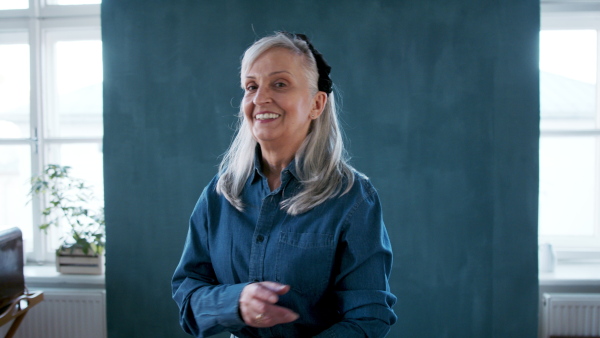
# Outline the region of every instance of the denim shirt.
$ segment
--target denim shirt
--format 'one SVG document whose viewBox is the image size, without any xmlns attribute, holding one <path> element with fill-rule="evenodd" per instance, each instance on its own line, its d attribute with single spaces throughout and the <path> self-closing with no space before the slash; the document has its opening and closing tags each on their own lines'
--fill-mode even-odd
<svg viewBox="0 0 600 338">
<path fill-rule="evenodd" d="M 180 262 L 175 271 L 172 281 L 172 295 L 180 310 L 180 324 L 186 332 L 197 337 L 205 337 L 225 331 L 241 337 L 384 337 L 397 318 L 392 308 L 397 299 L 390 291 L 388 280 L 392 263 L 391 245 L 383 222 L 381 207 L 376 190 L 365 176 L 355 172 L 355 181 L 349 193 L 328 200 L 305 213 L 293 217 L 280 208 L 280 201 L 297 193 L 301 187 L 292 162 L 281 174 L 281 186 L 270 192 L 267 181 L 257 163 L 242 192 L 245 209 L 241 212 L 234 208 L 223 196 L 216 193 L 217 175 L 204 189 L 191 215 L 188 233 Z M 292 286 L 291 290 L 279 299 L 278 305 L 286 307 L 299 314 L 299 319 L 291 323 L 277 325 L 270 328 L 254 328 L 245 324 L 238 313 L 238 302 L 242 289 L 250 282 L 273 281 Z"/>
</svg>

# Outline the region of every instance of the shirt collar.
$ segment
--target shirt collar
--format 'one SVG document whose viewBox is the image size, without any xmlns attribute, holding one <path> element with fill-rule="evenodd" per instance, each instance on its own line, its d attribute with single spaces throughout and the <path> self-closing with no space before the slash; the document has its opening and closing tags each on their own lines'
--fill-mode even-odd
<svg viewBox="0 0 600 338">
<path fill-rule="evenodd" d="M 257 181 L 262 178 L 266 178 L 262 171 L 261 159 L 262 157 L 260 146 L 261 145 L 257 144 L 255 149 L 254 164 L 254 169 L 252 174 L 250 178 L 251 183 L 255 183 Z M 288 165 L 282 172 L 282 186 L 286 184 L 290 178 L 289 174 L 298 181 L 300 180 L 296 171 L 296 163 L 295 165 L 296 160 L 292 158 L 292 161 Z"/>
<path fill-rule="evenodd" d="M 260 146 L 257 144 L 255 148 L 254 164 L 254 168 L 253 173 L 251 178 L 251 182 L 253 183 L 260 179 L 262 176 L 264 179 L 264 175 L 262 173 L 261 163 L 260 158 L 261 160 L 261 155 Z"/>
</svg>

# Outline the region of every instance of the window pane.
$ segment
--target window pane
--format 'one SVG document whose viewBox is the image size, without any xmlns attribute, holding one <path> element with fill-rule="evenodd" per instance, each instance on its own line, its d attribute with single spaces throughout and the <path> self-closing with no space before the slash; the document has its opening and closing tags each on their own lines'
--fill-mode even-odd
<svg viewBox="0 0 600 338">
<path fill-rule="evenodd" d="M 2 145 L 0 148 L 0 230 L 16 227 L 20 228 L 23 234 L 26 251 L 31 251 L 33 244 L 33 235 L 32 206 L 27 195 L 30 188 L 31 163 L 30 156 L 30 148 L 26 145 Z"/>
<path fill-rule="evenodd" d="M 30 86 L 29 81 L 29 46 L 26 44 L 0 44 L 0 133 L 0 138 L 28 138 L 30 130 L 29 123 Z M 1 38 L 6 36 L 0 36 L 0 42 L 5 39 Z"/>
<path fill-rule="evenodd" d="M 102 45 L 100 40 L 90 40 L 88 41 L 59 41 L 54 44 L 54 59 L 55 75 L 51 91 L 55 95 L 49 99 L 49 113 L 46 120 L 48 136 L 53 137 L 103 137 L 102 115 Z"/>
<path fill-rule="evenodd" d="M 59 144 L 55 143 L 45 145 L 47 163 L 71 167 L 70 175 L 74 178 L 83 179 L 87 185 L 91 187 L 96 198 L 96 202 L 90 209 L 97 210 L 104 206 L 103 197 L 103 157 L 101 143 L 73 143 Z M 49 249 L 52 251 L 60 245 L 62 234 L 67 233 L 69 229 L 67 225 L 63 224 L 60 230 L 48 231 L 48 237 Z"/>
<path fill-rule="evenodd" d="M 598 174 L 600 170 L 596 162 L 597 144 L 600 138 L 591 136 L 587 137 L 541 137 L 540 142 L 540 183 L 539 216 L 539 231 L 541 236 L 589 236 L 594 235 L 594 212 Z"/>
<path fill-rule="evenodd" d="M 94 194 L 99 200 L 99 205 L 103 205 L 103 156 L 101 143 L 68 143 L 66 144 L 55 144 L 47 145 L 47 163 L 69 166 L 72 168 L 71 172 L 72 176 L 85 180 L 88 184 L 94 188 Z"/>
<path fill-rule="evenodd" d="M 46 4 L 53 5 L 74 5 L 93 4 L 99 4 L 103 1 L 99 0 L 48 0 Z"/>
<path fill-rule="evenodd" d="M 29 0 L 0 0 L 0 10 L 19 9 L 27 9 L 29 4 Z"/>
<path fill-rule="evenodd" d="M 592 129 L 596 127 L 597 45 L 597 30 L 545 30 L 540 33 L 540 83 L 541 125 L 542 129 Z"/>
</svg>

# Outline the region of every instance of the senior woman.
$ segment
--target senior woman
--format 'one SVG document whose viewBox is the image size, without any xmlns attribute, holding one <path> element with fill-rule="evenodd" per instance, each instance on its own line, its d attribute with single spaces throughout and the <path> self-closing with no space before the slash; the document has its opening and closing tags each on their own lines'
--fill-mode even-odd
<svg viewBox="0 0 600 338">
<path fill-rule="evenodd" d="M 241 64 L 241 83 L 244 91 L 237 134 L 223 159 L 218 173 L 203 191 L 192 213 L 183 253 L 172 280 L 173 297 L 180 309 L 180 324 L 186 332 L 197 337 L 204 337 L 227 331 L 238 337 L 384 337 L 397 318 L 392 309 L 396 299 L 390 291 L 388 282 L 392 259 L 391 245 L 383 222 L 381 208 L 377 193 L 370 181 L 347 163 L 335 109 L 329 66 L 304 35 L 280 32 L 260 39 L 246 50 Z"/>
</svg>

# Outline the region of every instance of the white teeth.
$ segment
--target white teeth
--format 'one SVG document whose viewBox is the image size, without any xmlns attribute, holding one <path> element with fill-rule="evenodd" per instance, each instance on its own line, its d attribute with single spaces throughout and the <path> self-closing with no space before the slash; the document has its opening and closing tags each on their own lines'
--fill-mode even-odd
<svg viewBox="0 0 600 338">
<path fill-rule="evenodd" d="M 260 114 L 256 115 L 256 119 L 259 120 L 274 119 L 279 117 L 279 115 L 278 114 L 270 113 L 263 113 L 265 114 Z"/>
</svg>

